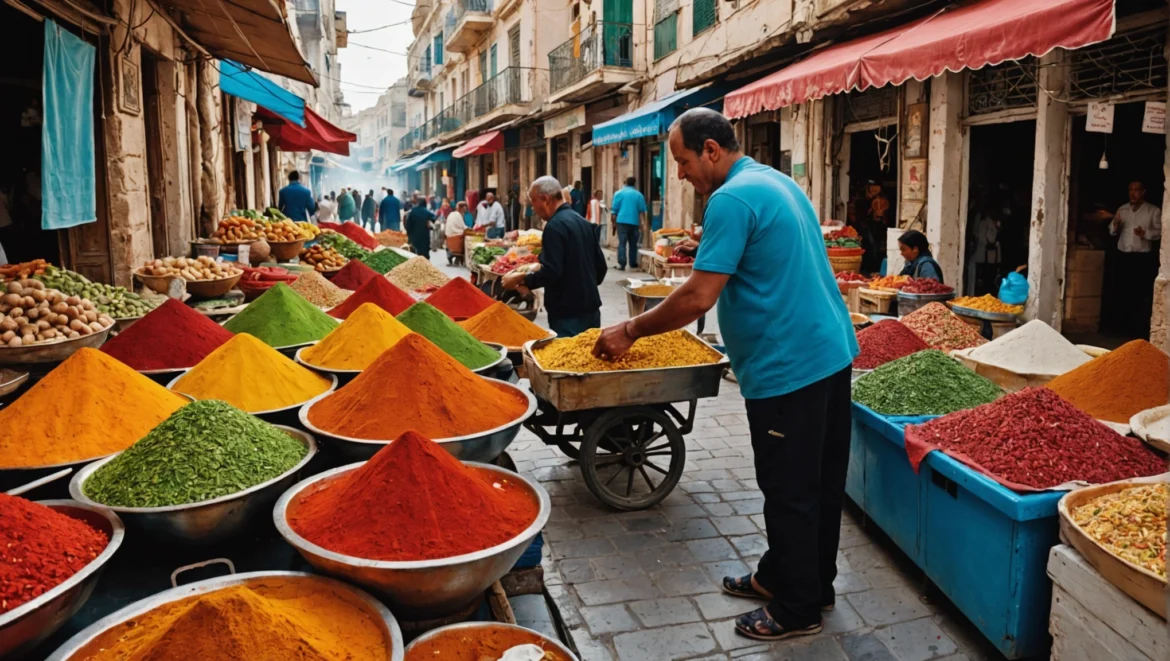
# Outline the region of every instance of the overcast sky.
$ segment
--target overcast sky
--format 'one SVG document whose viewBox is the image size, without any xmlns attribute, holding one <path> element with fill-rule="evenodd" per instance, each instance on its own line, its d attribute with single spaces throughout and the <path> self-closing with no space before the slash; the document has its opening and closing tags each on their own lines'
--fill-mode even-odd
<svg viewBox="0 0 1170 661">
<path fill-rule="evenodd" d="M 409 20 L 414 4 L 413 0 L 336 0 L 337 10 L 346 12 L 349 34 L 349 47 L 339 50 L 339 59 L 342 66 L 341 85 L 346 100 L 356 112 L 374 105 L 382 92 L 407 72 L 405 53 L 413 37 Z M 401 22 L 401 25 L 365 33 L 361 31 Z M 367 46 L 383 50 L 373 50 Z M 392 51 L 401 55 L 382 51 Z"/>
</svg>

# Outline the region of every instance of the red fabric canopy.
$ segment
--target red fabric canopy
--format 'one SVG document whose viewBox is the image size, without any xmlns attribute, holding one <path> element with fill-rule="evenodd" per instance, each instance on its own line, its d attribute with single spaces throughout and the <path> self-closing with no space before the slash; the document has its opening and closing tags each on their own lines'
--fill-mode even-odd
<svg viewBox="0 0 1170 661">
<path fill-rule="evenodd" d="M 462 158 L 468 156 L 489 154 L 494 153 L 504 148 L 504 139 L 502 131 L 489 131 L 470 140 L 466 143 L 453 151 L 452 156 L 456 158 Z"/>
<path fill-rule="evenodd" d="M 290 123 L 265 108 L 258 106 L 256 112 L 261 118 L 266 130 L 281 150 L 290 152 L 315 150 L 349 156 L 349 143 L 357 141 L 356 135 L 336 127 L 307 107 L 305 109 L 305 128 Z"/>
<path fill-rule="evenodd" d="M 911 78 L 922 81 L 946 71 L 956 72 L 1047 53 L 1057 47 L 1074 49 L 1109 39 L 1114 32 L 1114 0 L 983 0 L 955 8 L 948 7 L 931 16 L 894 29 L 827 48 L 795 64 L 726 95 L 724 102 L 724 114 L 733 119 L 855 89 L 862 90 L 892 83 L 896 86 Z"/>
</svg>

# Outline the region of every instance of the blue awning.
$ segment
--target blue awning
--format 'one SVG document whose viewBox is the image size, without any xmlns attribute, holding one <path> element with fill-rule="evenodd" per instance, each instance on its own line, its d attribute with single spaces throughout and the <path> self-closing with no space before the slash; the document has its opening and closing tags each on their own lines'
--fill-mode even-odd
<svg viewBox="0 0 1170 661">
<path fill-rule="evenodd" d="M 433 150 L 422 156 L 418 163 L 411 165 L 414 169 L 419 170 L 431 167 L 441 162 L 449 161 L 453 159 L 454 148 L 459 145 L 447 145 Z"/>
<path fill-rule="evenodd" d="M 304 100 L 254 71 L 246 69 L 241 65 L 230 60 L 219 60 L 218 65 L 220 73 L 220 86 L 223 92 L 257 104 L 286 120 L 300 127 L 305 127 L 305 104 Z"/>
<path fill-rule="evenodd" d="M 652 137 L 665 133 L 678 114 L 690 108 L 705 104 L 722 96 L 722 90 L 709 85 L 677 92 L 663 99 L 649 103 L 633 111 L 593 127 L 592 144 L 598 146 L 646 137 Z"/>
<path fill-rule="evenodd" d="M 423 154 L 399 160 L 387 168 L 386 173 L 389 174 L 403 171 L 413 166 L 423 159 L 427 155 Z"/>
</svg>

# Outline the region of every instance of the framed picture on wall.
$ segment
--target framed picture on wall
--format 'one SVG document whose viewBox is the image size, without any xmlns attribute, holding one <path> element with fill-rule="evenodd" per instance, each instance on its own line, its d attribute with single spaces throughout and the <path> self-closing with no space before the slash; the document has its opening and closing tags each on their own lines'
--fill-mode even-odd
<svg viewBox="0 0 1170 661">
<path fill-rule="evenodd" d="M 922 103 L 908 105 L 906 111 L 907 115 L 906 120 L 904 158 L 909 159 L 925 158 L 927 154 L 927 137 L 926 124 L 927 104 Z"/>
<path fill-rule="evenodd" d="M 926 168 L 926 159 L 908 159 L 903 160 L 903 181 L 901 200 L 906 201 L 925 201 Z"/>
<path fill-rule="evenodd" d="M 129 114 L 138 115 L 141 111 L 141 86 L 139 66 L 128 55 L 124 55 L 118 59 L 118 86 L 116 94 L 118 105 L 121 111 Z"/>
</svg>

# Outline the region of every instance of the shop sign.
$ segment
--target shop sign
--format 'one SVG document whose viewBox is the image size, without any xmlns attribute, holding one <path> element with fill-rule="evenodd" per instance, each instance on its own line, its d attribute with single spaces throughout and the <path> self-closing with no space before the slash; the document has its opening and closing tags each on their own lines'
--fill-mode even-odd
<svg viewBox="0 0 1170 661">
<path fill-rule="evenodd" d="M 1114 104 L 1097 102 L 1089 102 L 1086 122 L 1086 132 L 1113 133 L 1114 111 Z"/>
<path fill-rule="evenodd" d="M 1166 103 L 1149 101 L 1145 103 L 1145 108 L 1142 127 L 1142 131 L 1147 133 L 1162 134 L 1166 134 L 1166 127 L 1165 123 L 1166 115 Z"/>
<path fill-rule="evenodd" d="M 584 106 L 578 106 L 572 110 L 552 117 L 544 121 L 544 133 L 546 138 L 553 137 L 566 133 L 571 130 L 585 126 L 586 121 L 585 116 L 585 110 Z"/>
</svg>

